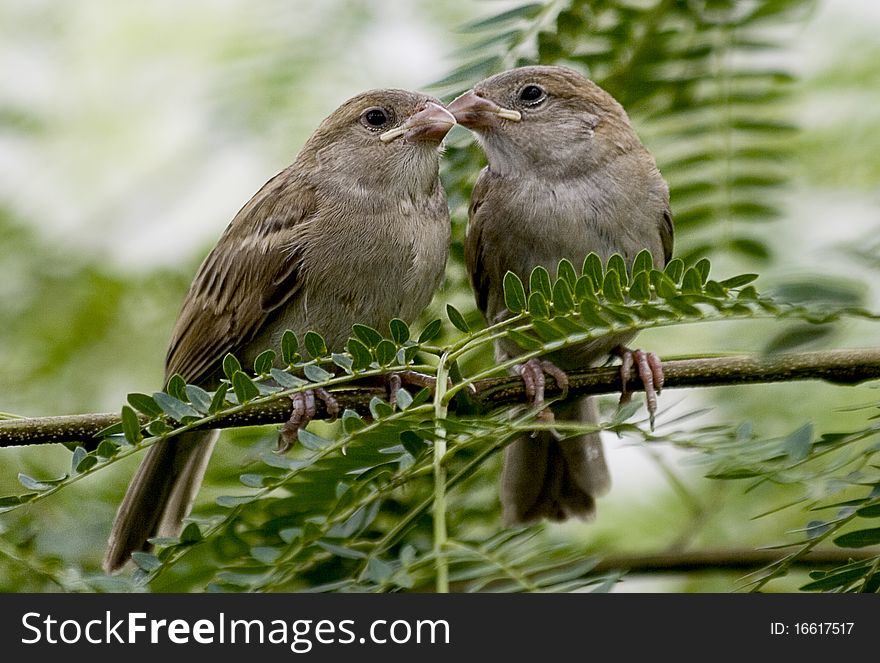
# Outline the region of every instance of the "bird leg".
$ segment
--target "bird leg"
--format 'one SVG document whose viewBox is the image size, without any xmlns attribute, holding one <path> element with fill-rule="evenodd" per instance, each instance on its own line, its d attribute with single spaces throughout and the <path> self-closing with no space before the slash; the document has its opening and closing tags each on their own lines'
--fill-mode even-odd
<svg viewBox="0 0 880 663">
<path fill-rule="evenodd" d="M 661 360 L 653 353 L 643 351 L 639 349 L 632 350 L 623 346 L 618 346 L 614 351 L 621 359 L 620 373 L 622 382 L 621 396 L 619 406 L 626 405 L 631 399 L 631 393 L 627 389 L 627 383 L 631 375 L 633 367 L 637 367 L 637 372 L 643 384 L 646 398 L 646 406 L 649 414 L 650 426 L 653 431 L 657 402 L 657 396 L 662 390 L 664 379 Z"/>
<path fill-rule="evenodd" d="M 542 408 L 538 415 L 539 419 L 550 424 L 554 420 L 552 410 L 543 407 L 546 381 L 545 373 L 553 377 L 561 391 L 561 398 L 566 398 L 569 384 L 567 374 L 550 361 L 533 358 L 522 364 L 514 365 L 513 370 L 518 373 L 523 381 L 526 395 L 530 405 L 537 408 Z"/>
<path fill-rule="evenodd" d="M 306 427 L 315 416 L 317 412 L 316 405 L 316 397 L 324 403 L 328 415 L 331 420 L 336 418 L 339 413 L 339 404 L 333 395 L 324 388 L 316 388 L 295 393 L 290 396 L 292 403 L 292 411 L 289 419 L 280 430 L 276 453 L 285 453 L 296 443 L 299 430 Z"/>
</svg>

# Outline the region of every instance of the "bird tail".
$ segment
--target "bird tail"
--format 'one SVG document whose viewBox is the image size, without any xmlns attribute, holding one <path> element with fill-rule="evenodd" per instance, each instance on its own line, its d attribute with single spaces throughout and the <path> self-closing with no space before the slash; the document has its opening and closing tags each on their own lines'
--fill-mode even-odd
<svg viewBox="0 0 880 663">
<path fill-rule="evenodd" d="M 105 572 L 109 573 L 122 567 L 133 552 L 148 549 L 148 538 L 159 536 L 175 536 L 179 534 L 183 520 L 188 514 L 202 481 L 213 448 L 219 434 L 218 430 L 183 434 L 175 438 L 160 441 L 149 449 L 127 491 L 114 520 L 103 565 Z"/>
<path fill-rule="evenodd" d="M 560 521 L 573 517 L 587 519 L 595 516 L 595 498 L 607 492 L 610 486 L 610 478 L 598 432 L 560 440 L 550 431 L 539 431 L 535 437 L 523 436 L 513 441 L 505 449 L 501 491 L 503 518 L 506 525 L 526 524 L 544 519 Z M 582 398 L 577 400 L 552 406 L 556 421 L 578 421 L 584 423 L 598 422 L 598 413 L 594 398 Z"/>
</svg>

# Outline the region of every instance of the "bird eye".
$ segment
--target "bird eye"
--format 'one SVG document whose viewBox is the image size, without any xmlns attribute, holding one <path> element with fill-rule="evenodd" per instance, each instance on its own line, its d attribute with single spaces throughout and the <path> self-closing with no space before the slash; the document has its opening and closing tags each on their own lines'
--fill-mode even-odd
<svg viewBox="0 0 880 663">
<path fill-rule="evenodd" d="M 384 126 L 388 121 L 388 115 L 385 110 L 378 108 L 371 108 L 364 112 L 362 116 L 362 121 L 369 127 L 378 128 Z"/>
<path fill-rule="evenodd" d="M 545 98 L 546 93 L 539 85 L 529 84 L 522 88 L 519 93 L 519 100 L 530 105 L 537 104 Z"/>
</svg>

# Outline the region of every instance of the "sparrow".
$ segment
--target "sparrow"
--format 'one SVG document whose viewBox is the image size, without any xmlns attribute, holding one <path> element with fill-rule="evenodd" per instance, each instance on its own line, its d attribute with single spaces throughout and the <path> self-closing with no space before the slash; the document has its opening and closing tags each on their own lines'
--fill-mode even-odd
<svg viewBox="0 0 880 663">
<path fill-rule="evenodd" d="M 188 382 L 210 390 L 219 386 L 224 355 L 232 353 L 248 366 L 264 350 L 278 347 L 284 331 L 290 329 L 300 336 L 310 329 L 323 335 L 329 350 L 342 351 L 355 322 L 383 330 L 394 317 L 411 322 L 430 301 L 444 274 L 451 232 L 446 196 L 438 176 L 442 140 L 456 120 L 434 97 L 397 89 L 377 89 L 354 96 L 329 115 L 306 142 L 292 164 L 268 181 L 239 211 L 201 265 L 184 300 L 172 333 L 166 359 L 166 380 L 178 373 Z M 149 537 L 177 535 L 198 491 L 219 431 L 191 432 L 154 444 L 143 459 L 115 516 L 103 565 L 108 574 L 124 565 L 134 551 L 147 549 Z M 288 439 L 315 414 L 314 396 L 326 398 L 329 412 L 336 404 L 327 393 L 307 391 L 293 398 L 293 414 L 286 431 Z"/>
<path fill-rule="evenodd" d="M 487 157 L 488 165 L 481 171 L 472 193 L 464 254 L 478 308 L 490 325 L 511 316 L 504 303 L 503 278 L 511 270 L 526 284 L 533 269 L 541 264 L 552 274 L 563 257 L 578 266 L 591 251 L 605 260 L 617 252 L 630 265 L 640 250 L 649 249 L 657 267 L 669 261 L 674 244 L 668 188 L 653 158 L 639 139 L 624 109 L 610 94 L 575 70 L 556 66 L 528 66 L 508 70 L 480 82 L 447 106 L 459 123 L 474 132 Z M 557 522 L 571 517 L 590 518 L 595 515 L 595 499 L 610 489 L 610 478 L 598 432 L 560 439 L 554 430 L 517 438 L 505 448 L 501 487 L 502 514 L 506 524 L 524 524 L 546 519 Z M 532 405 L 542 407 L 545 373 L 553 376 L 563 391 L 567 385 L 565 371 L 605 362 L 611 353 L 621 355 L 624 385 L 634 364 L 644 384 L 652 421 L 658 392 L 662 386 L 662 365 L 654 354 L 626 348 L 633 335 L 617 335 L 598 338 L 516 366 Z M 555 403 L 544 418 L 595 423 L 599 414 L 594 400 L 587 397 Z M 495 343 L 498 360 L 516 357 L 523 351 L 507 338 Z"/>
</svg>

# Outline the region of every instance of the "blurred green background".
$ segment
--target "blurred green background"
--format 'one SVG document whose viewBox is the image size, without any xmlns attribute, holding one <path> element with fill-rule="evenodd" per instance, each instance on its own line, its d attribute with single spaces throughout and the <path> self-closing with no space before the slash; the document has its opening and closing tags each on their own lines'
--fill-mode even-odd
<svg viewBox="0 0 880 663">
<path fill-rule="evenodd" d="M 235 213 L 266 180 L 287 165 L 319 121 L 342 101 L 371 86 L 424 89 L 468 60 L 461 50 L 474 39 L 459 26 L 522 3 L 455 0 L 290 2 L 285 0 L 122 3 L 100 0 L 78 2 L 4 0 L 0 13 L 0 411 L 26 416 L 118 410 L 130 391 L 152 392 L 161 386 L 165 347 L 178 307 L 197 266 Z M 717 277 L 758 270 L 762 290 L 813 282 L 832 294 L 880 309 L 880 45 L 880 5 L 870 0 L 823 0 L 772 36 L 779 47 L 769 65 L 790 72 L 782 113 L 796 129 L 772 140 L 783 141 L 789 157 L 776 165 L 783 183 L 774 190 L 775 219 L 745 225 L 761 246 L 756 251 L 715 251 L 712 271 Z M 637 552 L 659 548 L 754 546 L 778 541 L 787 527 L 803 527 L 802 520 L 751 519 L 782 500 L 785 488 L 767 486 L 744 495 L 738 484 L 707 481 L 696 453 L 607 439 L 614 488 L 599 504 L 599 521 L 549 527 L 549 536 L 582 541 L 586 550 Z M 0 591 L 55 591 L 66 574 L 96 572 L 114 511 L 137 462 L 133 458 L 35 505 L 0 517 Z M 684 413 L 710 407 L 699 421 L 749 422 L 762 435 L 787 434 L 809 420 L 823 432 L 869 416 L 849 407 L 878 401 L 876 387 L 840 388 L 814 382 L 781 385 L 667 392 L 662 396 L 660 425 Z M 749 322 L 651 332 L 638 342 L 663 356 L 761 350 L 783 330 L 779 324 Z M 21 492 L 15 475 L 58 476 L 67 470 L 70 452 L 51 447 L 0 450 L 0 494 Z M 221 442 L 199 503 L 210 504 L 213 487 L 232 481 L 258 434 L 246 431 Z M 614 591 L 709 591 L 729 588 L 732 575 L 705 574 L 694 577 L 627 578 Z M 627 108 L 663 172 L 678 152 L 648 106 Z M 472 317 L 474 311 L 455 250 L 448 279 L 425 318 L 437 317 L 448 300 Z M 876 326 L 849 321 L 810 343 L 815 347 L 876 346 Z M 723 241 L 733 226 L 722 223 L 677 231 L 677 254 Z M 496 510 L 497 462 L 486 469 L 476 501 Z M 450 195 L 457 240 L 463 236 L 466 213 L 462 199 Z M 469 143 L 467 132 L 457 127 L 448 140 L 454 147 Z M 671 179 L 674 216 L 686 192 Z M 474 177 L 446 169 L 445 182 Z M 777 584 L 780 591 L 798 586 L 793 579 Z"/>
</svg>

